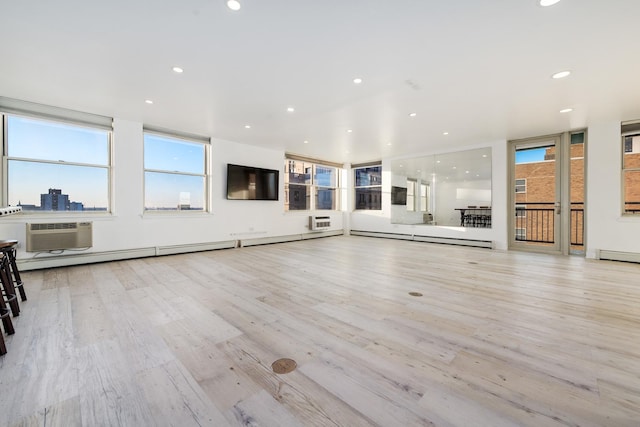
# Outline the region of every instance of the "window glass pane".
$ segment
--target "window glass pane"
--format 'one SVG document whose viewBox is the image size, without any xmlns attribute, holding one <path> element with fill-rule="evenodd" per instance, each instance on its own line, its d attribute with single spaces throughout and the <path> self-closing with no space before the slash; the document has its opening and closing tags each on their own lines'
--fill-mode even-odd
<svg viewBox="0 0 640 427">
<path fill-rule="evenodd" d="M 630 171 L 624 171 L 625 206 L 624 209 L 626 213 L 640 213 L 640 170 L 632 170 Z"/>
<path fill-rule="evenodd" d="M 200 211 L 204 210 L 204 200 L 205 178 L 201 176 L 196 176 L 166 173 L 150 172 L 145 172 L 145 210 L 192 210 Z"/>
<path fill-rule="evenodd" d="M 144 138 L 144 165 L 145 169 L 151 169 L 186 173 L 201 174 L 205 174 L 205 148 L 204 144 L 185 141 L 155 134 L 145 133 Z"/>
<path fill-rule="evenodd" d="M 370 167 L 355 169 L 355 187 L 366 186 L 381 185 L 382 181 L 382 166 L 375 166 L 374 167 Z"/>
<path fill-rule="evenodd" d="M 315 174 L 314 181 L 315 185 L 326 187 L 337 187 L 337 175 L 336 168 L 332 167 L 328 167 L 316 165 L 315 170 Z"/>
<path fill-rule="evenodd" d="M 287 160 L 287 170 L 285 174 L 285 183 L 304 184 L 311 184 L 312 170 L 312 164 L 300 161 L 291 160 Z"/>
<path fill-rule="evenodd" d="M 108 211 L 108 168 L 33 162 L 28 161 L 8 160 L 8 203 L 13 206 L 21 205 L 24 211 L 80 210 L 89 211 Z"/>
<path fill-rule="evenodd" d="M 623 137 L 624 143 L 624 155 L 623 159 L 624 164 L 623 166 L 625 169 L 636 168 L 640 169 L 640 135 L 634 135 L 630 136 Z"/>
<path fill-rule="evenodd" d="M 305 185 L 285 184 L 285 210 L 306 210 L 310 209 L 310 187 Z"/>
<path fill-rule="evenodd" d="M 424 212 L 428 211 L 427 210 L 428 198 L 428 188 L 429 186 L 425 184 L 421 184 L 420 187 L 420 198 L 421 196 L 420 203 L 420 210 Z"/>
<path fill-rule="evenodd" d="M 355 208 L 365 210 L 381 210 L 381 188 L 355 188 Z"/>
<path fill-rule="evenodd" d="M 335 188 L 324 188 L 320 187 L 317 191 L 316 198 L 316 209 L 321 210 L 337 210 L 337 192 Z"/>
<path fill-rule="evenodd" d="M 406 185 L 407 183 L 407 190 L 406 207 L 407 211 L 415 211 L 415 192 L 416 182 L 411 180 L 407 180 Z"/>
<path fill-rule="evenodd" d="M 27 158 L 52 161 L 60 161 L 100 165 L 105 166 L 109 165 L 109 132 L 104 130 L 87 128 L 58 122 L 53 122 L 8 115 L 7 120 L 8 156 L 16 158 Z"/>
</svg>

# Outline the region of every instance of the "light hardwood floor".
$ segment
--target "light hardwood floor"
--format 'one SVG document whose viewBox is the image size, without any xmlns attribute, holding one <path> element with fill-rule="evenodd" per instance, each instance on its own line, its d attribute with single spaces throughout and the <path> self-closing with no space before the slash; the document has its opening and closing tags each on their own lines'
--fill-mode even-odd
<svg viewBox="0 0 640 427">
<path fill-rule="evenodd" d="M 334 237 L 300 242 L 53 269 L 23 273 L 29 300 L 21 305 L 22 315 L 15 319 L 16 335 L 7 338 L 8 354 L 0 358 L 0 425 L 91 426 L 229 426 L 369 426 L 639 426 L 640 418 L 640 265 L 521 253 L 359 237 Z M 281 376 L 272 372 L 271 363 L 284 356 L 298 363 L 296 371 Z"/>
</svg>

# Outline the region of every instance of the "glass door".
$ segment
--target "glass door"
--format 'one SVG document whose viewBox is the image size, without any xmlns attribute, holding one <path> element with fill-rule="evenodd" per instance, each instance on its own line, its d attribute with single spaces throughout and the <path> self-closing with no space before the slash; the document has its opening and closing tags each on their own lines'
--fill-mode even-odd
<svg viewBox="0 0 640 427">
<path fill-rule="evenodd" d="M 560 253 L 562 249 L 561 240 L 562 218 L 561 168 L 562 162 L 562 134 L 545 137 L 535 138 L 525 140 L 511 141 L 509 146 L 510 158 L 510 209 L 509 234 L 510 248 L 544 252 Z"/>
</svg>

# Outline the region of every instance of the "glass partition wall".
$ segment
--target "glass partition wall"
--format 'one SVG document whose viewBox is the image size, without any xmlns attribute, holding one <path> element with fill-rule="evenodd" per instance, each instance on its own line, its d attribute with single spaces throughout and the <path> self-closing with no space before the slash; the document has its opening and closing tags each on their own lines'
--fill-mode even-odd
<svg viewBox="0 0 640 427">
<path fill-rule="evenodd" d="M 391 222 L 398 224 L 453 226 L 491 228 L 491 148 L 478 149 L 413 158 L 399 159 L 391 161 L 392 183 L 392 192 L 407 194 L 406 189 L 415 197 L 398 197 L 392 193 Z"/>
</svg>

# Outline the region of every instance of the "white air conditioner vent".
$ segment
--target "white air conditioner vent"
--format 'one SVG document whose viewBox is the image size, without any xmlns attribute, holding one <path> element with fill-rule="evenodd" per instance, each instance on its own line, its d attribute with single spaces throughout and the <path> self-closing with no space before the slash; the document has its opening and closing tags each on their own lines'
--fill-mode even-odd
<svg viewBox="0 0 640 427">
<path fill-rule="evenodd" d="M 331 216 L 310 216 L 309 221 L 310 221 L 309 226 L 309 230 L 315 231 L 328 230 L 331 226 Z"/>
<path fill-rule="evenodd" d="M 85 248 L 92 247 L 92 222 L 73 222 L 69 223 L 31 223 L 26 224 L 26 252 L 33 252 Z"/>
</svg>

